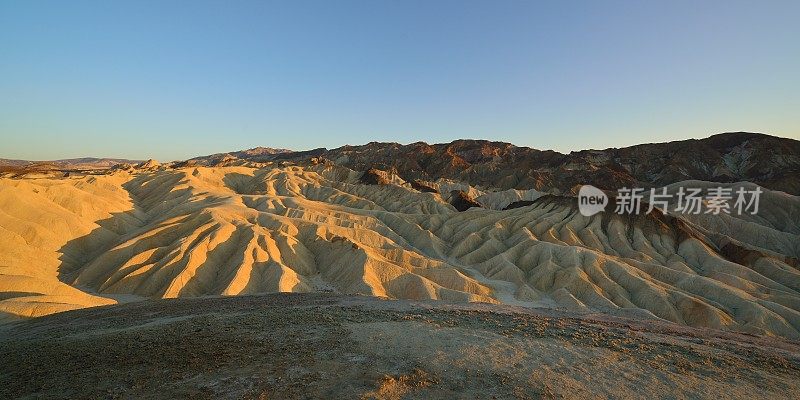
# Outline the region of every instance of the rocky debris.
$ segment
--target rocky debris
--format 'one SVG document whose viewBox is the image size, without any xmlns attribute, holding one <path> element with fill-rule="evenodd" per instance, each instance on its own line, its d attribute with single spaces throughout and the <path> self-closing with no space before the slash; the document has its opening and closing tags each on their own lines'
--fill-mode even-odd
<svg viewBox="0 0 800 400">
<path fill-rule="evenodd" d="M 390 181 L 387 176 L 385 172 L 374 168 L 370 168 L 361 175 L 360 181 L 361 183 L 371 185 L 386 185 L 390 183 Z"/>
<path fill-rule="evenodd" d="M 124 171 L 131 171 L 134 169 L 134 165 L 133 165 L 129 163 L 118 163 L 120 164 L 116 164 L 109 169 L 109 172 Z"/>
<path fill-rule="evenodd" d="M 482 205 L 469 196 L 466 192 L 458 190 L 451 191 L 450 200 L 450 204 L 454 207 L 459 211 L 465 211 L 471 208 L 475 207 L 482 208 Z"/>
<path fill-rule="evenodd" d="M 416 179 L 409 181 L 409 182 L 413 189 L 422 192 L 436 193 L 438 192 L 434 187 L 427 183 L 423 181 L 418 179 Z"/>
<path fill-rule="evenodd" d="M 327 148 L 317 148 L 312 150 L 302 151 L 295 151 L 283 153 L 278 153 L 274 154 L 269 157 L 270 160 L 302 160 L 325 155 L 327 154 Z"/>
<path fill-rule="evenodd" d="M 234 151 L 233 155 L 239 158 L 250 158 L 262 156 L 266 156 L 278 154 L 291 153 L 292 150 L 280 148 L 262 147 L 259 146 L 251 149 L 235 152 Z"/>
<path fill-rule="evenodd" d="M 327 164 L 330 162 L 322 156 L 318 156 L 320 157 L 311 157 L 310 160 L 311 165 Z"/>
<path fill-rule="evenodd" d="M 152 159 L 148 160 L 137 165 L 136 164 L 136 169 L 148 171 L 154 171 L 160 169 L 162 165 L 157 161 Z"/>
<path fill-rule="evenodd" d="M 517 201 L 513 202 L 504 208 L 503 209 L 503 210 L 507 210 L 524 207 L 531 205 L 535 203 L 535 199 L 534 201 L 524 200 L 519 200 L 521 201 Z"/>
<path fill-rule="evenodd" d="M 383 171 L 376 168 L 370 168 L 362 174 L 359 180 L 360 183 L 371 185 L 385 185 L 392 184 L 400 186 L 406 186 L 409 184 L 397 175 L 395 171 Z"/>
</svg>

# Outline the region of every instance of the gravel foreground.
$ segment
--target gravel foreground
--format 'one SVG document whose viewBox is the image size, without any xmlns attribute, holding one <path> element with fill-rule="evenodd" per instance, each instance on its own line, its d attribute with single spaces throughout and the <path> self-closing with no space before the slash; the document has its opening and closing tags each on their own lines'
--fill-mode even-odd
<svg viewBox="0 0 800 400">
<path fill-rule="evenodd" d="M 575 314 L 549 309 L 532 309 L 476 303 L 466 304 L 385 300 L 377 298 L 320 294 L 274 294 L 257 296 L 219 297 L 147 301 L 66 312 L 30 320 L 0 325 L 0 398 L 133 398 L 156 399 L 187 398 L 232 399 L 376 398 L 381 399 L 473 398 L 525 399 L 552 398 L 800 398 L 800 343 L 772 337 L 760 337 L 713 330 L 694 329 L 658 321 L 638 321 L 597 314 Z"/>
</svg>

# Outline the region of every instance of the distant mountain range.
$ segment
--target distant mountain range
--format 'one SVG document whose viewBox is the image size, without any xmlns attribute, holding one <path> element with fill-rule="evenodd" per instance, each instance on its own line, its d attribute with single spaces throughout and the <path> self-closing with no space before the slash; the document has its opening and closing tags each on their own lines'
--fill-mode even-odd
<svg viewBox="0 0 800 400">
<path fill-rule="evenodd" d="M 245 151 L 197 158 L 187 161 L 188 165 L 245 165 L 249 162 L 280 161 L 300 162 L 311 159 L 330 162 L 359 171 L 366 171 L 372 168 L 392 172 L 408 181 L 421 180 L 432 181 L 441 178 L 456 180 L 487 188 L 506 189 L 533 189 L 575 194 L 577 185 L 590 184 L 608 190 L 615 190 L 621 187 L 646 187 L 661 186 L 685 180 L 699 180 L 719 182 L 749 181 L 768 188 L 798 195 L 800 186 L 800 141 L 757 133 L 735 132 L 714 135 L 704 139 L 695 139 L 600 150 L 586 150 L 564 154 L 549 150 L 541 150 L 500 142 L 481 140 L 458 140 L 450 143 L 429 145 L 423 142 L 407 144 L 373 142 L 363 145 L 295 152 L 287 150 Z"/>
<path fill-rule="evenodd" d="M 333 149 L 320 148 L 304 151 L 265 147 L 198 157 L 164 165 L 169 167 L 214 166 L 253 166 L 258 163 L 277 162 L 328 162 L 362 172 L 373 169 L 389 172 L 409 182 L 434 181 L 441 178 L 468 183 L 477 187 L 500 189 L 532 189 L 573 195 L 579 185 L 591 184 L 605 190 L 615 190 L 622 187 L 655 187 L 687 180 L 730 182 L 748 181 L 775 190 L 800 196 L 800 141 L 757 133 L 734 132 L 714 135 L 707 138 L 637 145 L 628 147 L 578 151 L 565 154 L 550 150 L 542 150 L 501 142 L 481 140 L 459 140 L 442 144 L 429 144 L 422 142 L 407 144 L 375 142 L 356 146 L 348 145 Z M 0 166 L 33 170 L 77 170 L 110 168 L 118 164 L 137 164 L 143 161 L 106 158 L 79 158 L 42 162 L 0 159 Z"/>
<path fill-rule="evenodd" d="M 109 168 L 120 163 L 136 164 L 142 162 L 141 160 L 134 160 L 114 158 L 103 158 L 86 157 L 79 158 L 44 161 L 35 161 L 11 159 L 6 159 L 0 158 L 0 167 L 17 167 L 44 166 L 48 165 L 63 169 L 80 169 Z"/>
<path fill-rule="evenodd" d="M 238 160 L 244 160 L 256 162 L 260 162 L 272 160 L 277 155 L 282 154 L 293 153 L 293 151 L 288 149 L 264 147 L 258 147 L 250 149 L 226 153 L 217 153 L 212 155 L 196 157 L 188 160 L 184 163 L 191 164 L 195 164 L 207 166 L 212 166 L 221 165 Z"/>
</svg>

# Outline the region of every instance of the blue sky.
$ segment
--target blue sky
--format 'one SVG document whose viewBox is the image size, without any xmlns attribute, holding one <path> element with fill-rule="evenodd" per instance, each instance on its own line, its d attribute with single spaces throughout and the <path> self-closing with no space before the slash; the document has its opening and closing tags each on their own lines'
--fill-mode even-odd
<svg viewBox="0 0 800 400">
<path fill-rule="evenodd" d="M 258 146 L 285 147 L 297 150 L 381 141 L 441 143 L 459 138 L 482 138 L 559 151 L 612 147 L 706 136 L 723 131 L 755 131 L 799 139 L 800 131 L 800 1 L 391 1 L 22 1 L 0 0 L 0 158 L 49 159 L 88 156 L 105 156 L 169 160 Z"/>
</svg>

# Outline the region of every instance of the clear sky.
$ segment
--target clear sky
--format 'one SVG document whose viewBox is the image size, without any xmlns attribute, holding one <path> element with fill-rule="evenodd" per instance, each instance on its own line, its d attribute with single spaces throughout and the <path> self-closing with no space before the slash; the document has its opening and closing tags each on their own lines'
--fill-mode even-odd
<svg viewBox="0 0 800 400">
<path fill-rule="evenodd" d="M 706 136 L 723 131 L 755 131 L 800 139 L 800 1 L 677 0 L 497 1 L 434 0 L 290 1 L 78 1 L 0 0 L 0 158 L 47 159 L 92 156 L 174 159 L 261 146 L 303 149 L 380 141 L 444 143 L 458 138 L 482 138 L 559 151 L 612 147 Z"/>
</svg>

